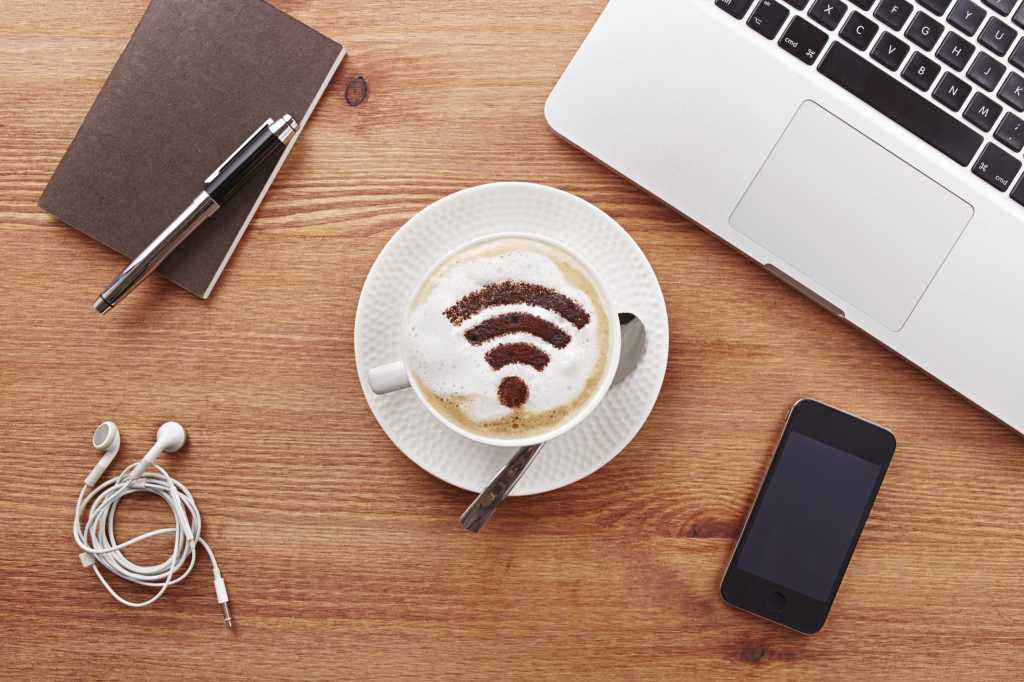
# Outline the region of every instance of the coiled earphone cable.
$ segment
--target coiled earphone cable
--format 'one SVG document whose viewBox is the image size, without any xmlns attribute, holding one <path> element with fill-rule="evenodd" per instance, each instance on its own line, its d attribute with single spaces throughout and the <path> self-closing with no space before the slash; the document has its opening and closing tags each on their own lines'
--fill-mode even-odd
<svg viewBox="0 0 1024 682">
<path fill-rule="evenodd" d="M 99 426 L 94 435 L 94 445 L 101 449 L 112 446 L 88 477 L 79 495 L 75 510 L 74 539 L 81 551 L 79 557 L 83 566 L 92 569 L 100 582 L 113 598 L 125 606 L 141 608 L 158 601 L 169 588 L 187 578 L 195 566 L 197 544 L 207 553 L 211 563 L 217 600 L 222 608 L 226 626 L 232 627 L 228 593 L 213 551 L 201 536 L 202 524 L 199 509 L 190 491 L 153 461 L 160 452 L 172 449 L 163 442 L 165 427 L 161 427 L 157 443 L 143 459 L 129 466 L 116 478 L 93 487 L 116 453 L 119 443 L 116 427 L 109 421 Z M 155 529 L 118 543 L 115 534 L 115 518 L 118 506 L 125 497 L 140 493 L 157 495 L 168 505 L 174 518 L 174 527 Z M 132 545 L 154 537 L 174 534 L 173 548 L 167 559 L 158 564 L 139 565 L 125 557 L 122 550 Z M 150 598 L 137 602 L 126 599 L 113 588 L 102 573 L 101 567 L 120 579 L 157 590 Z M 178 448 L 184 441 L 184 429 L 174 424 L 180 431 Z M 83 526 L 81 517 L 87 507 L 88 515 Z"/>
</svg>

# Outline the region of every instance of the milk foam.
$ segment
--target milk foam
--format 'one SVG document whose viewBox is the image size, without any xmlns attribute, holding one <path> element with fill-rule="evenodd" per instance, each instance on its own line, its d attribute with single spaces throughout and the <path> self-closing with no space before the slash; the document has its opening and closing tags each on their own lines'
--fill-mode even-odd
<svg viewBox="0 0 1024 682">
<path fill-rule="evenodd" d="M 518 431 L 551 430 L 583 404 L 598 384 L 607 362 L 608 320 L 604 310 L 596 304 L 599 294 L 580 266 L 565 252 L 547 244 L 519 238 L 490 241 L 458 254 L 438 268 L 418 294 L 409 313 L 405 345 L 412 375 L 436 400 L 435 405 L 462 426 L 494 435 L 524 435 Z M 554 311 L 527 304 L 501 305 L 483 309 L 456 326 L 444 312 L 465 296 L 487 285 L 510 281 L 541 285 L 569 297 L 588 313 L 590 320 L 581 330 Z M 486 319 L 510 312 L 525 312 L 550 322 L 570 336 L 572 340 L 562 349 L 528 333 L 516 332 L 474 345 L 465 339 L 465 332 Z M 544 351 L 551 359 L 541 372 L 526 364 L 512 364 L 495 371 L 484 357 L 496 345 L 516 342 L 530 343 Z M 497 388 L 503 379 L 514 375 L 524 380 L 529 389 L 528 401 L 519 408 L 509 408 L 500 401 Z"/>
</svg>

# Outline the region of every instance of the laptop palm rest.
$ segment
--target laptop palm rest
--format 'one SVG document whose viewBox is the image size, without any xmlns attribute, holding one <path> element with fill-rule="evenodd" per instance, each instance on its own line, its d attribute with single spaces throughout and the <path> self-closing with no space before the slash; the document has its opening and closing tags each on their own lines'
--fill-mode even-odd
<svg viewBox="0 0 1024 682">
<path fill-rule="evenodd" d="M 784 263 L 802 275 L 802 284 L 829 300 L 848 303 L 895 332 L 901 329 L 973 215 L 973 207 L 817 104 L 807 101 L 802 104 L 731 215 L 731 226 L 774 255 L 773 262 Z"/>
</svg>

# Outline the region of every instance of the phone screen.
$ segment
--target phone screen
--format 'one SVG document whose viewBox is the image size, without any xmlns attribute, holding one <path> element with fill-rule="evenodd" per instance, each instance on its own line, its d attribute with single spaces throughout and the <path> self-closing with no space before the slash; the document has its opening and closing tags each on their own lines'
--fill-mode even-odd
<svg viewBox="0 0 1024 682">
<path fill-rule="evenodd" d="M 748 522 L 747 538 L 734 560 L 736 567 L 821 601 L 828 601 L 851 546 L 860 530 L 861 522 L 882 472 L 881 466 L 792 430 L 788 435 L 777 456 L 770 481 L 766 480 L 758 509 Z"/>
<path fill-rule="evenodd" d="M 794 407 L 740 537 L 722 585 L 722 597 L 732 605 L 806 633 L 816 632 L 824 623 L 884 477 L 895 448 L 895 439 L 887 430 L 817 401 L 801 400 Z"/>
</svg>

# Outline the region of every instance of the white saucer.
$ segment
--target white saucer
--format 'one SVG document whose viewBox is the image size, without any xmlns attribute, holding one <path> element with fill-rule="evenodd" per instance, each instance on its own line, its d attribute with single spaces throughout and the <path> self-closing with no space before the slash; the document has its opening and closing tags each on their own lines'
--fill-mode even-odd
<svg viewBox="0 0 1024 682">
<path fill-rule="evenodd" d="M 410 389 L 379 397 L 370 390 L 365 376 L 371 368 L 399 359 L 398 341 L 405 307 L 426 270 L 443 255 L 463 243 L 488 234 L 510 231 L 535 233 L 559 240 L 578 251 L 603 279 L 617 312 L 632 312 L 643 320 L 647 333 L 645 354 L 636 370 L 620 384 L 612 388 L 600 406 L 581 425 L 546 445 L 512 494 L 527 495 L 550 491 L 574 483 L 604 466 L 622 450 L 639 431 L 656 402 L 666 370 L 668 350 L 668 322 L 664 299 L 654 272 L 640 248 L 617 222 L 588 202 L 560 190 L 529 183 L 494 183 L 466 189 L 438 200 L 415 215 L 392 237 L 378 256 L 364 284 L 356 313 L 354 351 L 361 384 L 370 408 L 386 434 L 405 455 L 430 474 L 463 489 L 478 493 L 507 461 L 513 449 L 486 446 L 459 436 L 446 428 L 425 410 Z"/>
</svg>

